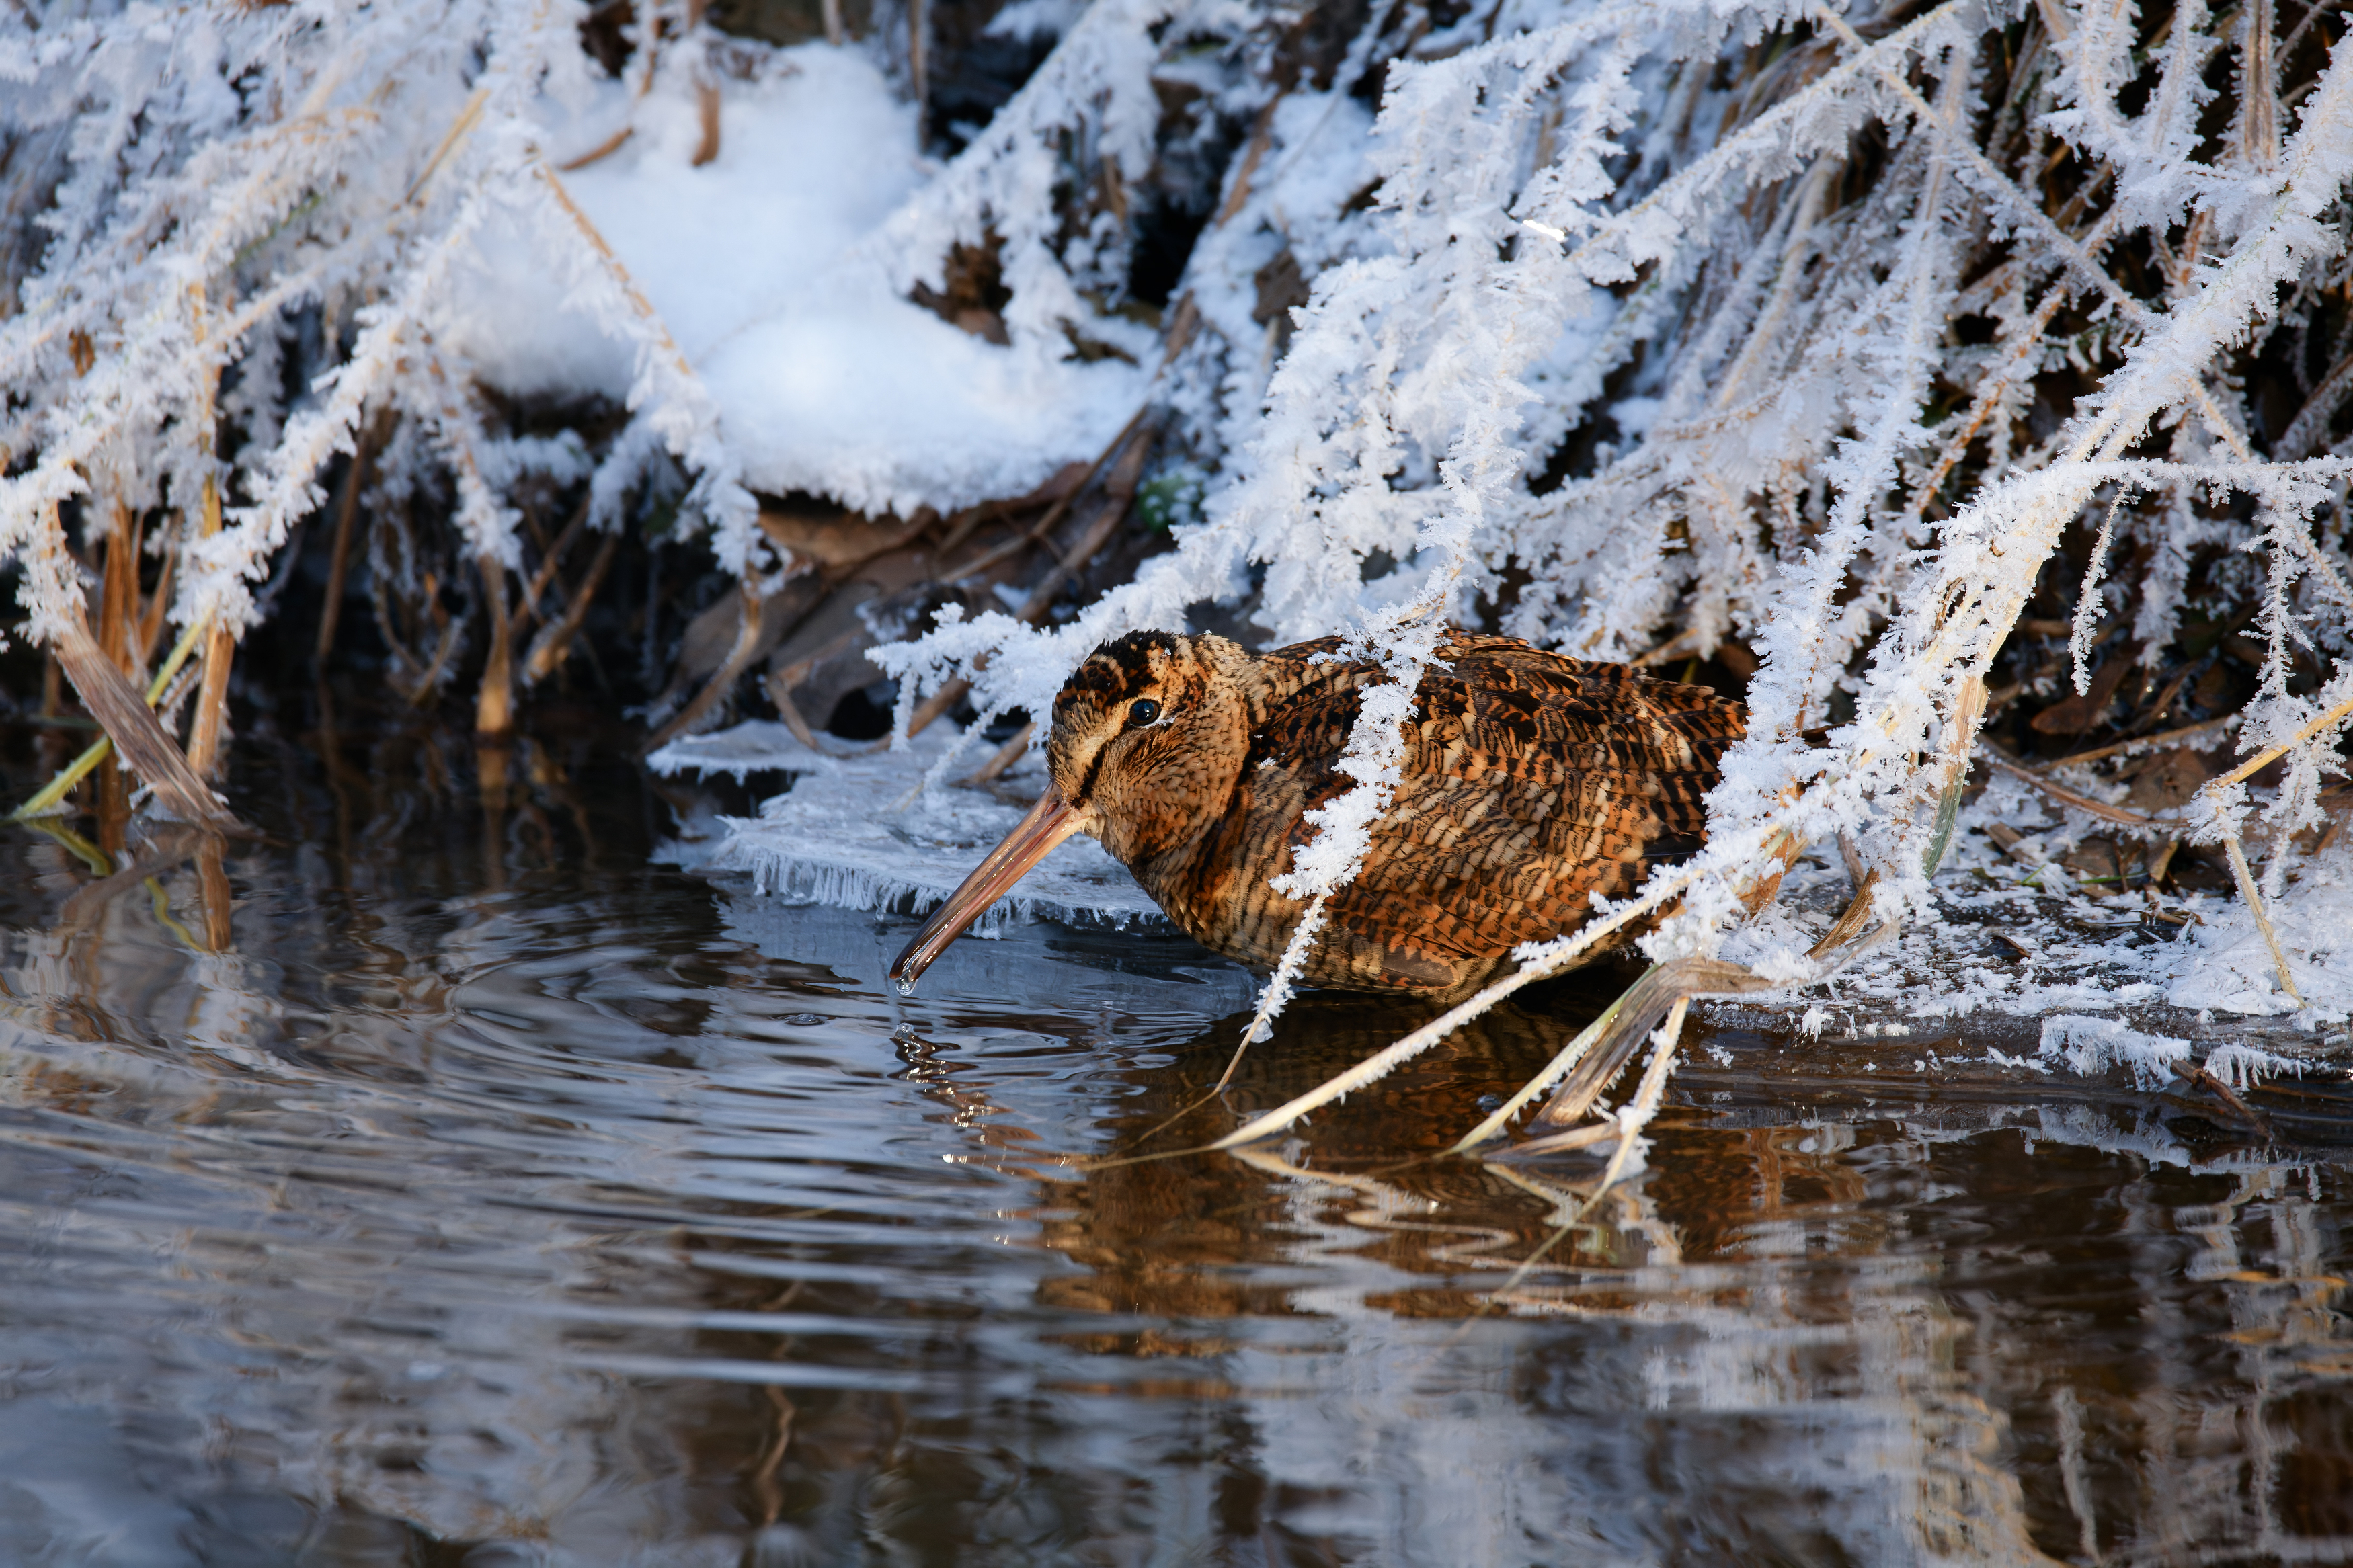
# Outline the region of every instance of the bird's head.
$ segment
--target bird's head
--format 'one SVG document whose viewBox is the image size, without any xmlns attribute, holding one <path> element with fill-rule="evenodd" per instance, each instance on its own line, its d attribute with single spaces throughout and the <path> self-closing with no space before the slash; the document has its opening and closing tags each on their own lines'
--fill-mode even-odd
<svg viewBox="0 0 2353 1568">
<path fill-rule="evenodd" d="M 1249 656 L 1225 638 L 1141 631 L 1103 645 L 1068 679 L 1056 700 L 1047 751 L 1051 785 L 1078 820 L 1077 831 L 1091 833 L 1122 862 L 1133 865 L 1191 839 L 1229 795 L 1248 735 L 1247 700 L 1236 674 Z"/>
<path fill-rule="evenodd" d="M 1131 867 L 1187 842 L 1208 826 L 1229 795 L 1249 740 L 1249 707 L 1240 675 L 1250 658 L 1240 646 L 1221 637 L 1138 631 L 1100 646 L 1070 677 L 1055 699 L 1047 750 L 1050 784 L 1034 808 L 939 909 L 892 966 L 891 976 L 904 990 L 952 941 L 1062 840 L 1077 833 L 1089 833 Z"/>
</svg>

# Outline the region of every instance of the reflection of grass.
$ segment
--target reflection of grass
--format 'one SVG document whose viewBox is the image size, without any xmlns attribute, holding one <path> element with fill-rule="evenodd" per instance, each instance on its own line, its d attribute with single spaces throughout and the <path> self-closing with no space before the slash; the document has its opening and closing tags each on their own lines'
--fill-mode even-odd
<svg viewBox="0 0 2353 1568">
<path fill-rule="evenodd" d="M 115 868 L 102 850 L 53 817 L 22 818 L 22 825 L 53 838 L 100 877 L 111 875 Z"/>
<path fill-rule="evenodd" d="M 155 918 L 193 951 L 205 951 L 204 947 L 184 924 L 171 914 L 169 896 L 157 877 L 148 877 L 144 882 L 151 893 Z"/>
</svg>

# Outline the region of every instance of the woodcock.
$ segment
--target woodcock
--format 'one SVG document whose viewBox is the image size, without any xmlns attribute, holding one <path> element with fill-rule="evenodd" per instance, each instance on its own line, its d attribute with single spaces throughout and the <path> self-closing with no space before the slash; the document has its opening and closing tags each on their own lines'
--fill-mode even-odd
<svg viewBox="0 0 2353 1568">
<path fill-rule="evenodd" d="M 1514 946 L 1573 931 L 1590 913 L 1590 894 L 1628 895 L 1655 865 L 1688 856 L 1704 842 L 1704 795 L 1718 780 L 1721 755 L 1745 731 L 1745 709 L 1703 687 L 1650 679 L 1623 665 L 1573 660 L 1513 638 L 1451 631 L 1440 639 L 1406 727 L 1402 777 L 1358 876 L 1327 902 L 1328 924 L 1301 973 L 1311 985 L 1448 998 L 1468 993 L 1505 965 Z M 1050 849 L 1073 833 L 1089 833 L 1126 866 L 1173 921 L 1207 947 L 1263 972 L 1276 964 L 1306 906 L 1269 886 L 1316 831 L 1303 815 L 1353 787 L 1336 767 L 1358 710 L 1358 689 L 1383 678 L 1377 664 L 1330 659 L 1337 640 L 1319 640 L 1254 655 L 1223 637 L 1140 632 L 1101 646 L 1056 697 L 1048 750 L 1050 782 L 1033 809 L 931 918 L 890 971 L 902 989 Z"/>
</svg>

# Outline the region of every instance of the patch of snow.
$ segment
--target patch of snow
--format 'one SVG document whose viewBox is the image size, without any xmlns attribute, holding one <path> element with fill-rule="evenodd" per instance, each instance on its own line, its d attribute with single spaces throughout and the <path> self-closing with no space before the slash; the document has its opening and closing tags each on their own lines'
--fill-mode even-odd
<svg viewBox="0 0 2353 1568">
<path fill-rule="evenodd" d="M 1999 850 L 1984 830 L 1998 824 L 2031 836 L 2053 861 L 2105 826 L 2074 815 L 2055 821 L 2041 797 L 2000 777 L 1963 810 L 1941 871 L 1904 928 L 1841 972 L 1837 984 L 1858 998 L 1915 1021 L 1989 1015 L 2032 1017 L 2166 1005 L 2184 1011 L 2251 1019 L 2302 1015 L 2316 1023 L 2340 1023 L 2353 1013 L 2353 852 L 2340 844 L 2298 864 L 2286 895 L 2269 908 L 2295 974 L 2304 1008 L 2282 992 L 2252 912 L 2236 897 L 2198 893 L 2160 900 L 2168 921 L 2156 921 L 2143 893 L 2116 896 L 2112 886 L 2069 879 L 2063 886 L 2040 858 L 2029 865 Z M 1807 945 L 1827 926 L 1828 913 L 1809 908 L 1803 920 L 1760 922 L 1726 937 L 1723 956 L 1760 968 L 1777 947 Z M 1784 902 L 1843 904 L 1848 889 L 1845 874 L 1800 864 L 1784 882 Z M 1802 1008 L 1806 993 L 1790 992 L 1779 1005 Z M 1747 1005 L 1774 1006 L 1768 993 Z"/>
<path fill-rule="evenodd" d="M 918 153 L 914 115 L 864 52 L 816 43 L 780 52 L 757 81 L 725 84 L 718 157 L 693 167 L 700 130 L 691 80 L 665 72 L 634 106 L 627 82 L 599 83 L 570 122 L 552 132 L 567 156 L 596 147 L 626 120 L 637 129 L 617 151 L 562 178 L 707 386 L 746 484 L 769 491 L 810 490 L 869 511 L 951 508 L 1032 489 L 1066 462 L 1097 454 L 1143 400 L 1145 373 L 1113 358 L 1087 363 L 997 346 L 951 324 L 897 293 L 860 251 L 937 173 Z M 543 238 L 529 214 L 506 211 L 485 223 L 474 264 L 457 274 L 445 334 L 486 381 L 509 392 L 627 395 L 633 377 L 633 348 L 602 331 L 582 304 L 548 287 Z"/>
<path fill-rule="evenodd" d="M 1081 0 L 1013 0 L 992 17 L 984 30 L 987 35 L 1031 39 L 1041 37 L 1056 38 L 1069 32 L 1084 10 Z"/>
</svg>

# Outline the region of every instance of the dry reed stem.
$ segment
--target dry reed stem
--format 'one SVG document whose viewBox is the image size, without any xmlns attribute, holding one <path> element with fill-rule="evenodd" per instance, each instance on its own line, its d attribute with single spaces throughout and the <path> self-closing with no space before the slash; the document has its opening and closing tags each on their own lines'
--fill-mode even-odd
<svg viewBox="0 0 2353 1568">
<path fill-rule="evenodd" d="M 1398 1066 L 1438 1044 L 1463 1023 L 1525 986 L 1566 968 L 1599 941 L 1655 910 L 1699 878 L 1699 868 L 1690 865 L 1599 920 L 1590 921 L 1551 953 L 1531 962 L 1366 1060 L 1254 1120 L 1210 1145 L 1222 1150 L 1279 1131 L 1301 1116 L 1379 1079 Z"/>
<path fill-rule="evenodd" d="M 2031 765 L 2034 773 L 2046 775 L 2063 768 L 2102 761 L 2138 749 L 2174 745 L 2229 728 L 2242 721 L 2242 714 L 2232 713 L 2209 721 L 2122 742 Z"/>
<path fill-rule="evenodd" d="M 476 89 L 456 117 L 423 168 L 404 195 L 402 205 L 415 204 L 448 157 L 466 138 L 479 121 L 487 103 L 490 89 L 483 87 Z"/>
<path fill-rule="evenodd" d="M 2306 722 L 2288 741 L 2266 749 L 2201 787 L 2200 794 L 2212 794 L 2237 784 L 2307 741 L 2323 730 L 2353 716 L 2353 699 L 2348 699 Z"/>
<path fill-rule="evenodd" d="M 907 733 L 911 739 L 952 709 L 970 690 L 970 681 L 957 678 L 946 683 L 915 709 L 910 718 Z M 887 740 L 877 744 L 885 748 L 891 743 Z"/>
<path fill-rule="evenodd" d="M 927 48 L 930 16 L 925 0 L 907 0 L 908 46 L 913 102 L 916 117 L 916 127 L 919 144 L 927 129 L 928 64 Z"/>
<path fill-rule="evenodd" d="M 2250 868 L 2238 833 L 2230 830 L 2224 837 L 2224 845 L 2232 873 L 2242 896 L 2252 913 L 2274 963 L 2284 992 L 2302 1008 L 2303 1002 Z"/>
<path fill-rule="evenodd" d="M 1007 771 L 1026 751 L 1036 730 L 1035 721 L 1028 721 L 990 758 L 963 782 L 965 785 L 976 787 L 987 784 Z"/>
<path fill-rule="evenodd" d="M 209 780 L 217 773 L 220 764 L 228 682 L 236 643 L 232 635 L 216 623 L 211 626 L 205 639 L 201 680 L 186 753 L 188 763 L 200 777 Z"/>
<path fill-rule="evenodd" d="M 95 774 L 91 808 L 99 848 L 111 858 L 119 858 L 126 847 L 131 792 L 129 774 L 116 756 L 111 754 Z"/>
<path fill-rule="evenodd" d="M 1657 1034 L 1653 1057 L 1641 1079 L 1634 1100 L 1620 1112 L 1617 1121 L 1620 1134 L 1619 1145 L 1587 1205 L 1588 1209 L 1620 1180 L 1645 1129 L 1654 1118 L 1662 1098 L 1665 1081 L 1674 1061 L 1689 998 L 1678 998 Z"/>
<path fill-rule="evenodd" d="M 401 684 L 404 679 L 412 679 L 425 668 L 425 663 L 403 637 L 396 624 L 388 587 L 388 574 L 371 571 L 370 575 L 371 607 L 378 632 L 397 668 L 397 674 L 389 678 L 389 682 L 407 700 L 412 692 Z M 379 529 L 388 532 L 388 520 L 379 520 Z"/>
<path fill-rule="evenodd" d="M 586 575 L 572 595 L 561 619 L 544 626 L 533 641 L 524 665 L 524 682 L 529 686 L 547 678 L 565 661 L 571 646 L 586 621 L 595 597 L 617 555 L 621 537 L 617 531 L 606 533 Z"/>
<path fill-rule="evenodd" d="M 1450 1154 L 1460 1154 L 1503 1133 L 1523 1109 L 1575 1067 L 1622 1011 L 1633 987 L 1616 998 L 1536 1074 L 1487 1118 L 1444 1152 Z M 1638 985 L 1656 968 L 1636 981 Z"/>
<path fill-rule="evenodd" d="M 1989 742 L 1980 741 L 1979 746 L 1990 763 L 2065 805 L 2116 824 L 2141 828 L 2153 828 L 2159 824 L 2143 814 L 2114 806 L 2078 793 L 2006 756 Z"/>
<path fill-rule="evenodd" d="M 187 767 L 199 779 L 209 781 L 218 771 L 234 637 L 216 617 L 210 621 L 204 641 L 201 685 L 185 755 Z M 207 540 L 219 534 L 222 526 L 219 482 L 216 470 L 217 364 L 208 364 L 200 372 L 195 436 L 206 468 L 202 489 L 198 537 Z M 204 283 L 190 285 L 189 299 L 195 342 L 201 348 L 207 341 L 211 317 Z"/>
<path fill-rule="evenodd" d="M 442 673 L 453 655 L 466 623 L 466 618 L 450 616 L 439 603 L 432 574 L 427 574 L 427 602 L 440 626 L 439 638 L 431 660 L 424 667 L 407 698 L 411 707 L 421 708 L 433 699 L 440 682 Z"/>
<path fill-rule="evenodd" d="M 587 152 L 555 166 L 560 173 L 571 173 L 590 166 L 613 153 L 633 135 L 634 126 L 625 124 L 605 141 Z"/>
<path fill-rule="evenodd" d="M 100 738 L 33 796 L 11 813 L 9 821 L 28 822 L 56 808 L 79 781 L 114 752 L 111 738 Z M 201 622 L 186 630 L 150 683 L 144 698 L 147 707 L 153 709 L 196 646 L 204 628 Z M 47 668 L 53 672 L 61 669 L 52 653 Z"/>
<path fill-rule="evenodd" d="M 818 648 L 770 675 L 768 683 L 772 690 L 780 689 L 789 692 L 799 688 L 818 667 L 860 646 L 867 634 L 862 625 L 853 625 Z"/>
<path fill-rule="evenodd" d="M 1808 957 L 1818 962 L 1828 959 L 1859 936 L 1871 908 L 1873 891 L 1881 875 L 1879 868 L 1870 868 L 1856 882 L 1856 890 L 1843 911 L 1809 952 Z"/>
<path fill-rule="evenodd" d="M 660 727 L 641 745 L 640 755 L 651 753 L 679 735 L 691 732 L 731 689 L 759 651 L 770 601 L 761 595 L 755 582 L 748 576 L 742 581 L 739 590 L 739 616 L 737 635 L 726 660 L 690 701 Z"/>
<path fill-rule="evenodd" d="M 1519 1142 L 1496 1156 L 1497 1160 L 1516 1160 L 1571 1152 L 1605 1142 L 1622 1140 L 1623 1134 L 1613 1120 L 1604 1119 L 1561 1132 Z"/>
<path fill-rule="evenodd" d="M 1260 110 L 1249 143 L 1239 163 L 1226 198 L 1216 216 L 1212 227 L 1221 227 L 1238 213 L 1248 198 L 1255 172 L 1271 142 L 1272 121 L 1277 110 L 1286 95 L 1279 93 Z"/>
<path fill-rule="evenodd" d="M 768 693 L 780 718 L 796 739 L 810 750 L 824 754 L 825 749 L 818 742 L 815 732 L 791 696 L 790 689 L 776 677 L 771 677 L 767 683 Z"/>
<path fill-rule="evenodd" d="M 533 170 L 545 183 L 556 202 L 604 263 L 633 310 L 658 335 L 660 345 L 681 375 L 699 384 L 700 379 L 660 316 L 587 215 L 579 207 L 554 169 L 543 162 L 535 162 Z"/>
<path fill-rule="evenodd" d="M 360 490 L 364 483 L 382 419 L 364 428 L 358 437 L 343 493 L 338 501 L 336 525 L 324 601 L 314 647 L 315 673 L 322 679 L 337 632 L 345 586 Z"/>
<path fill-rule="evenodd" d="M 1715 959 L 1685 957 L 1655 965 L 1622 995 L 1609 1026 L 1594 1047 L 1579 1060 L 1531 1124 L 1560 1129 L 1576 1123 L 1588 1113 L 1662 1016 L 1683 1008 L 1694 994 L 1733 994 L 1777 988 L 1788 983 L 1766 980 L 1742 966 Z"/>
<path fill-rule="evenodd" d="M 845 42 L 846 36 L 841 0 L 822 0 L 822 19 L 826 38 L 829 45 L 839 47 Z"/>
<path fill-rule="evenodd" d="M 137 681 L 140 673 L 133 650 L 137 641 L 139 526 L 135 513 L 119 500 L 111 505 L 111 525 L 106 538 L 98 634 L 101 647 L 129 679 Z"/>
<path fill-rule="evenodd" d="M 224 831 L 243 831 L 242 826 L 213 796 L 208 787 L 162 729 L 153 710 L 99 646 L 80 615 L 72 616 L 54 644 L 55 654 L 91 714 L 98 720 L 115 746 L 171 814 L 182 820 Z"/>
<path fill-rule="evenodd" d="M 1951 721 L 1954 738 L 1947 765 L 1945 783 L 1940 792 L 1929 845 L 1922 858 L 1924 877 L 1934 878 L 1947 850 L 1956 826 L 1969 769 L 1976 734 L 1985 710 L 1988 692 L 1981 676 L 1974 673 L 1963 678 Z"/>
<path fill-rule="evenodd" d="M 2278 156 L 2278 107 L 2274 51 L 2274 11 L 2272 0 L 2249 0 L 2245 25 L 2245 43 L 2242 54 L 2242 111 L 2241 119 L 2241 152 L 2247 161 L 2257 168 L 2268 170 L 2276 166 Z"/>
<path fill-rule="evenodd" d="M 138 679 L 132 648 L 138 608 L 137 522 L 130 509 L 118 500 L 107 509 L 110 520 L 105 544 L 96 637 L 101 652 L 131 681 Z M 111 858 L 124 847 L 130 800 L 129 775 L 111 754 L 97 769 L 93 803 L 100 848 Z"/>
<path fill-rule="evenodd" d="M 496 552 L 485 552 L 478 558 L 488 609 L 490 643 L 478 691 L 475 731 L 479 737 L 499 737 L 511 733 L 513 727 L 513 688 L 510 616 L 506 605 L 506 573 Z"/>
<path fill-rule="evenodd" d="M 1652 668 L 1688 654 L 1695 655 L 1696 629 L 1686 626 L 1647 651 L 1628 661 L 1630 668 Z"/>
<path fill-rule="evenodd" d="M 707 81 L 697 81 L 696 86 L 700 142 L 691 162 L 691 167 L 702 167 L 715 161 L 719 154 L 721 142 L 721 96 L 717 85 Z"/>
<path fill-rule="evenodd" d="M 510 618 L 510 635 L 518 635 L 529 621 L 538 616 L 538 603 L 555 578 L 558 565 L 586 525 L 593 502 L 592 498 L 585 498 L 572 519 L 546 550 L 539 566 L 527 581 L 521 598 Z"/>
<path fill-rule="evenodd" d="M 205 930 L 203 947 L 215 953 L 229 951 L 232 943 L 233 895 L 225 868 L 225 842 L 220 833 L 202 833 L 196 847 L 195 860 Z"/>
<path fill-rule="evenodd" d="M 176 530 L 167 528 L 164 534 L 163 558 L 156 584 L 140 618 L 138 632 L 138 659 L 142 668 L 153 660 L 167 619 L 178 557 L 179 542 Z"/>
</svg>

